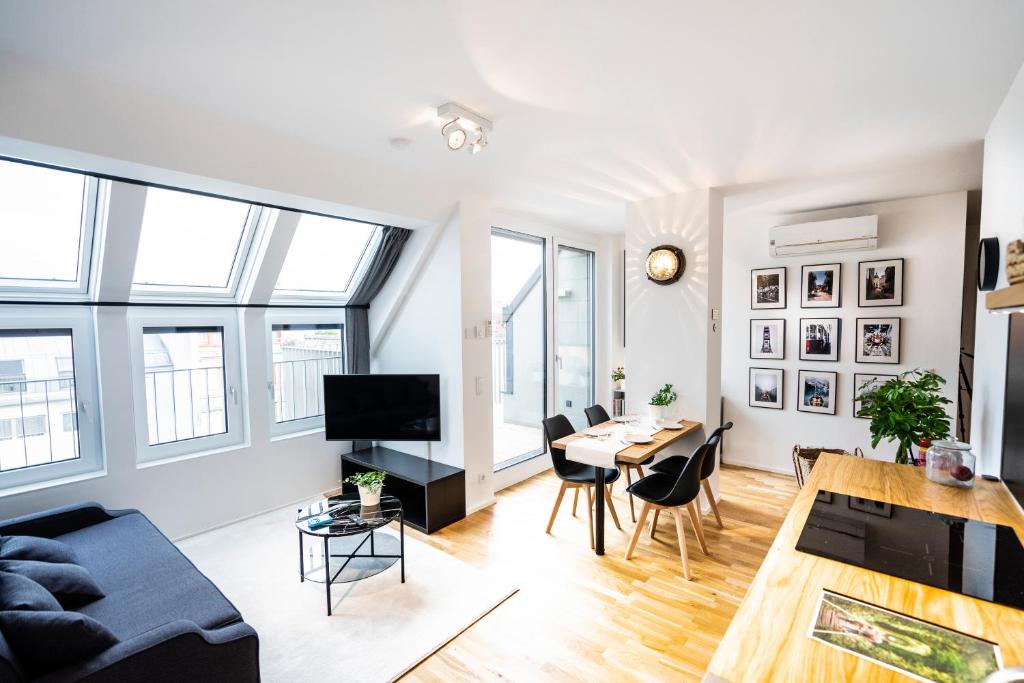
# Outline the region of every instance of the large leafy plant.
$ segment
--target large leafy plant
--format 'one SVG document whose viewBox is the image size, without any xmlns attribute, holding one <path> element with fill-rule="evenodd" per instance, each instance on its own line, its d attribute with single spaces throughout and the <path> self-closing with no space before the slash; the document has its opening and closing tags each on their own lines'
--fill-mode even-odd
<svg viewBox="0 0 1024 683">
<path fill-rule="evenodd" d="M 857 398 L 862 404 L 857 416 L 871 419 L 870 430 L 872 437 L 871 446 L 875 449 L 882 439 L 897 443 L 896 463 L 910 463 L 910 447 L 925 438 L 932 440 L 948 438 L 950 420 L 944 406 L 953 402 L 940 393 L 945 380 L 936 373 L 917 369 L 903 373 L 885 382 L 875 389 L 869 391 L 870 381 L 859 387 L 860 393 Z"/>
</svg>

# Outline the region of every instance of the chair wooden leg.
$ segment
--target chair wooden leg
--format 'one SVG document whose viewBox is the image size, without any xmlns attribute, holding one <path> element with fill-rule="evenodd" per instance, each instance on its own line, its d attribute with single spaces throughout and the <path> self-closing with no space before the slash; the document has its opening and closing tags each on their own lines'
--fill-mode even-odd
<svg viewBox="0 0 1024 683">
<path fill-rule="evenodd" d="M 688 564 L 688 558 L 682 514 L 680 507 L 674 507 L 670 509 L 675 519 L 678 541 L 680 549 L 680 553 L 683 577 L 687 580 L 691 580 L 691 576 Z"/>
<path fill-rule="evenodd" d="M 654 509 L 654 513 L 652 519 L 650 527 L 650 537 L 654 540 L 658 520 L 660 512 L 660 509 Z"/>
<path fill-rule="evenodd" d="M 609 513 L 610 513 L 616 527 L 620 530 L 622 530 L 612 498 L 611 484 L 606 487 L 607 496 L 606 494 L 606 502 Z"/>
<path fill-rule="evenodd" d="M 633 494 L 628 494 L 631 511 L 631 519 L 635 524 L 637 520 L 635 510 Z M 627 482 L 627 490 L 632 485 L 631 470 L 631 466 L 628 465 L 623 466 Z"/>
<path fill-rule="evenodd" d="M 546 533 L 550 533 L 565 492 L 568 487 L 568 483 L 563 481 L 560 489 L 557 495 L 555 503 L 547 526 Z"/>
<path fill-rule="evenodd" d="M 585 488 L 587 500 L 587 506 L 588 528 L 589 532 L 591 549 L 595 549 L 595 540 L 593 524 L 594 516 L 592 510 L 593 503 L 590 486 L 586 486 Z"/>
<path fill-rule="evenodd" d="M 577 508 L 579 497 L 579 487 L 575 487 L 574 497 L 572 511 L 572 516 L 577 516 Z"/>
<path fill-rule="evenodd" d="M 707 544 L 706 546 L 701 517 L 701 513 L 698 507 L 699 503 L 697 499 L 688 503 L 687 507 L 691 521 L 694 527 L 695 534 L 697 537 L 699 545 L 703 554 L 708 555 Z"/>
<path fill-rule="evenodd" d="M 640 514 L 638 522 L 635 527 L 634 532 L 627 546 L 624 556 L 626 560 L 631 559 L 638 540 L 643 530 L 646 519 L 651 508 L 650 503 L 644 502 Z"/>
<path fill-rule="evenodd" d="M 702 480 L 702 486 L 708 500 L 716 521 L 719 528 L 724 528 L 720 514 L 709 483 L 707 479 Z"/>
</svg>

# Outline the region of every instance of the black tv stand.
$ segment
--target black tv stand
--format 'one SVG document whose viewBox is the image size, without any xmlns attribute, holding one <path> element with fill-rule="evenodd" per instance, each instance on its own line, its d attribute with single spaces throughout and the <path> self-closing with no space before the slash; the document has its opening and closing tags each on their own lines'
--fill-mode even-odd
<svg viewBox="0 0 1024 683">
<path fill-rule="evenodd" d="M 466 517 L 465 494 L 465 471 L 459 468 L 384 447 L 365 448 L 341 455 L 342 480 L 356 473 L 373 470 L 388 473 L 382 492 L 394 496 L 402 502 L 406 523 L 420 531 L 429 534 Z M 343 482 L 343 493 L 358 491 L 354 485 Z"/>
</svg>

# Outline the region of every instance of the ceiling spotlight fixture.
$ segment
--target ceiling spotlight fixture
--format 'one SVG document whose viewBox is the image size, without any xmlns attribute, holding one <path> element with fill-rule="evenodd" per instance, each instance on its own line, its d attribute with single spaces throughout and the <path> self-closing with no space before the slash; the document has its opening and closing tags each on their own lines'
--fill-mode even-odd
<svg viewBox="0 0 1024 683">
<path fill-rule="evenodd" d="M 446 122 L 441 129 L 441 134 L 445 138 L 449 151 L 456 151 L 465 147 L 468 141 L 471 153 L 476 154 L 483 150 L 488 144 L 487 134 L 492 128 L 491 122 L 481 115 L 458 104 L 450 102 L 439 107 L 437 111 L 438 117 Z"/>
</svg>

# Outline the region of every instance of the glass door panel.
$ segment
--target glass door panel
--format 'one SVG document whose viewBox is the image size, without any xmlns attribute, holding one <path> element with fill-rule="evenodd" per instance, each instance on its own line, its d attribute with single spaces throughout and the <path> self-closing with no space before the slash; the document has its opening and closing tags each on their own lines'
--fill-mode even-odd
<svg viewBox="0 0 1024 683">
<path fill-rule="evenodd" d="M 500 229 L 493 229 L 491 243 L 492 277 L 492 342 L 494 463 L 496 470 L 546 452 L 541 423 L 546 413 L 546 354 L 545 243 L 544 239 Z"/>
<path fill-rule="evenodd" d="M 595 356 L 594 333 L 594 268 L 595 252 L 559 244 L 556 257 L 555 316 L 555 368 L 556 378 L 555 397 L 555 412 L 566 415 L 578 431 L 587 426 L 584 410 L 594 403 L 594 374 Z"/>
</svg>

